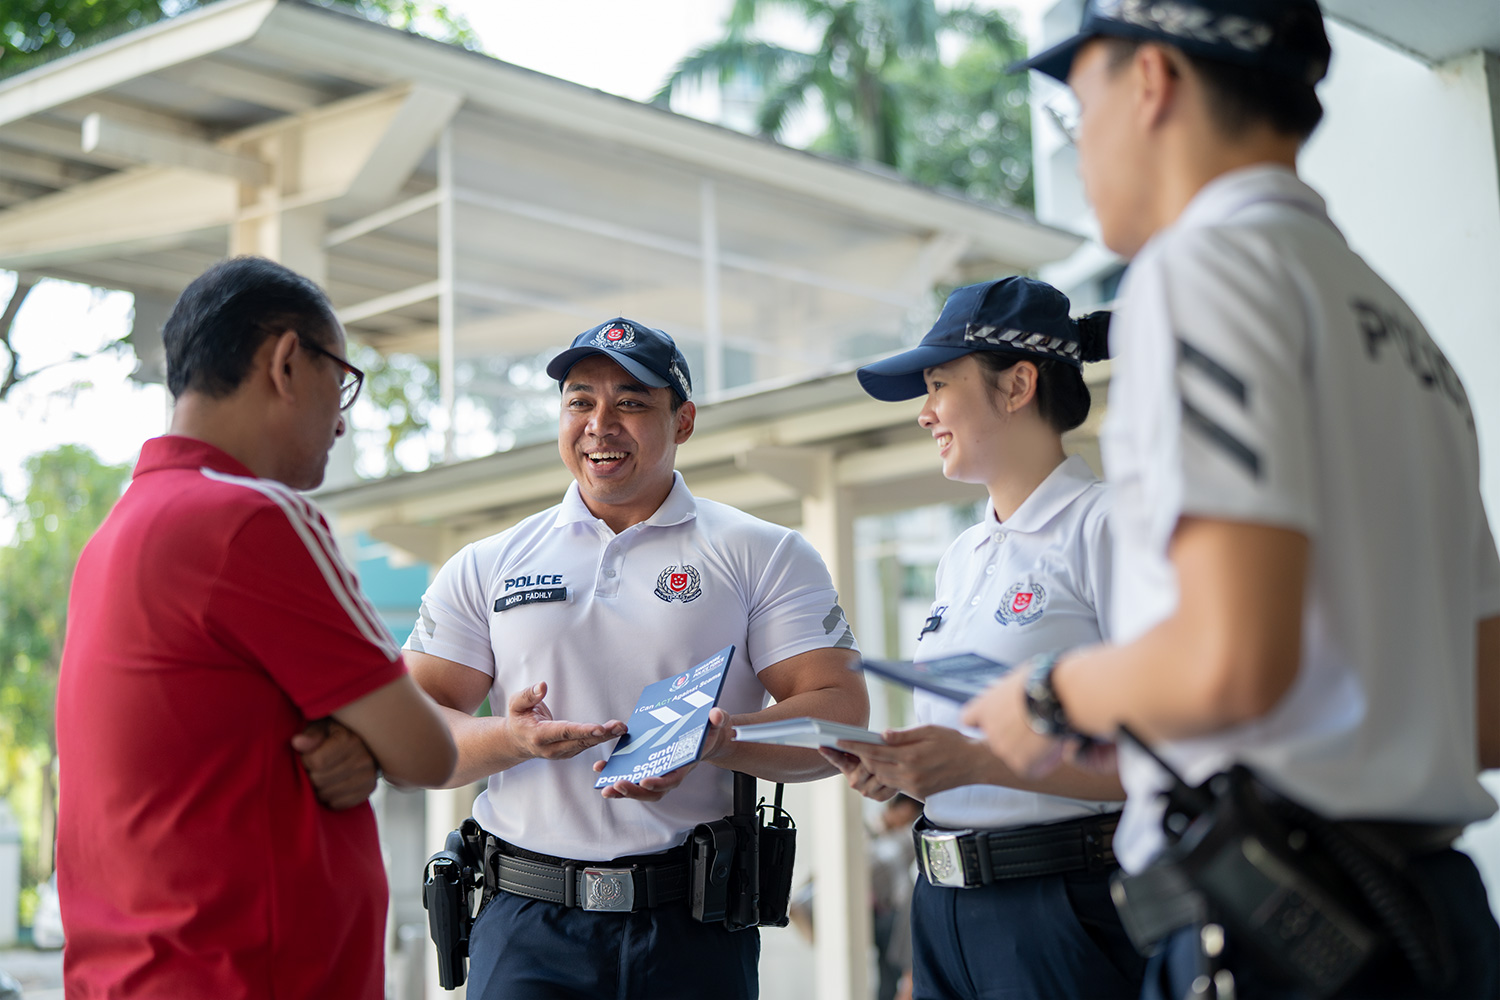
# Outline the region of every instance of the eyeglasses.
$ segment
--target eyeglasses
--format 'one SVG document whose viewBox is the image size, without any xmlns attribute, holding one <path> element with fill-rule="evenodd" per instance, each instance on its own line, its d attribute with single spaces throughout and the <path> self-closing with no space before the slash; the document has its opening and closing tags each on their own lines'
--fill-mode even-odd
<svg viewBox="0 0 1500 1000">
<path fill-rule="evenodd" d="M 1081 112 L 1076 100 L 1070 92 L 1065 92 L 1045 102 L 1041 107 L 1069 145 L 1076 146 Z"/>
<path fill-rule="evenodd" d="M 309 340 L 299 338 L 299 342 L 307 349 L 330 359 L 344 369 L 345 374 L 340 386 L 340 410 L 347 410 L 355 401 L 360 391 L 364 377 L 364 373 L 348 361 L 334 354 Z"/>
</svg>

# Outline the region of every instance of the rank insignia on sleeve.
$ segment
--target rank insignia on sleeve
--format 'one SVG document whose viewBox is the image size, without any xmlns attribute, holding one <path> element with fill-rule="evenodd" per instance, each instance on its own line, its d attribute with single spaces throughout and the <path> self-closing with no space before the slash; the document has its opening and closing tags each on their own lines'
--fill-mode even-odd
<svg viewBox="0 0 1500 1000">
<path fill-rule="evenodd" d="M 701 595 L 701 580 L 699 572 L 690 565 L 684 564 L 680 566 L 667 566 L 660 575 L 654 593 L 661 599 L 668 602 L 679 601 L 686 603 L 693 601 Z"/>
<path fill-rule="evenodd" d="M 1023 582 L 1014 585 L 1006 592 L 995 614 L 996 619 L 1002 624 L 1026 625 L 1039 619 L 1045 610 L 1047 599 L 1046 591 L 1042 586 L 1028 582 Z"/>
</svg>

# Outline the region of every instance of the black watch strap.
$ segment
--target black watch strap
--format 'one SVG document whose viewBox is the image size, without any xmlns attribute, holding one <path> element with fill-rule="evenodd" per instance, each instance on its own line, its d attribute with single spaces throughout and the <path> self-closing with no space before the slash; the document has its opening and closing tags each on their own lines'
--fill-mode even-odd
<svg viewBox="0 0 1500 1000">
<path fill-rule="evenodd" d="M 1028 661 L 1022 668 L 1026 670 L 1025 697 L 1028 722 L 1033 730 L 1042 735 L 1054 737 L 1077 736 L 1058 697 L 1052 681 L 1053 672 L 1062 652 L 1040 654 Z"/>
</svg>

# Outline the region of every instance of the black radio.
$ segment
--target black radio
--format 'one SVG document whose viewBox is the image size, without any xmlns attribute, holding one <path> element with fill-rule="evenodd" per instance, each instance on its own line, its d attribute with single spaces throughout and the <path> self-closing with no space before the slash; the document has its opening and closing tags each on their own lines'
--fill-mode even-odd
<svg viewBox="0 0 1500 1000">
<path fill-rule="evenodd" d="M 1259 959 L 1257 965 L 1321 998 L 1335 993 L 1360 971 L 1378 947 L 1393 941 L 1425 986 L 1437 986 L 1447 977 L 1451 963 L 1423 894 L 1406 873 L 1399 854 L 1322 817 L 1268 786 L 1239 763 L 1192 787 L 1124 726 L 1119 734 L 1151 756 L 1172 780 L 1162 824 L 1170 845 L 1140 877 L 1117 877 L 1113 890 L 1124 924 L 1139 944 L 1156 938 L 1161 928 L 1144 927 L 1160 914 L 1195 911 L 1222 925 L 1230 940 Z"/>
</svg>

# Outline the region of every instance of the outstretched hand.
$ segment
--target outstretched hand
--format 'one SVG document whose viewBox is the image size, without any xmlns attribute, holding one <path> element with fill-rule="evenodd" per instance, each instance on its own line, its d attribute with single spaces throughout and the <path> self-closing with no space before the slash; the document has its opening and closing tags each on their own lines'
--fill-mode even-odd
<svg viewBox="0 0 1500 1000">
<path fill-rule="evenodd" d="M 670 771 L 663 775 L 645 778 L 640 782 L 618 781 L 602 789 L 600 794 L 607 799 L 629 799 L 652 802 L 660 800 L 663 796 L 680 785 L 697 764 L 724 755 L 734 741 L 728 714 L 718 708 L 710 709 L 709 722 L 703 740 L 702 750 L 698 761 Z M 596 773 L 604 769 L 606 761 L 600 760 L 592 766 Z"/>
<path fill-rule="evenodd" d="M 506 722 L 509 733 L 517 751 L 526 757 L 553 760 L 569 759 L 587 749 L 625 734 L 625 722 L 614 720 L 599 724 L 555 720 L 544 701 L 547 690 L 547 682 L 540 682 L 511 696 L 507 704 Z"/>
<path fill-rule="evenodd" d="M 852 788 L 875 801 L 886 801 L 899 790 L 922 800 L 937 792 L 985 780 L 984 772 L 998 764 L 983 744 L 952 728 L 934 725 L 924 725 L 904 730 L 889 730 L 883 734 L 886 744 L 839 741 L 839 751 L 823 751 L 824 757 L 844 772 Z"/>
<path fill-rule="evenodd" d="M 326 718 L 310 722 L 304 730 L 291 738 L 291 746 L 299 754 L 318 799 L 330 809 L 345 810 L 365 802 L 377 787 L 379 772 L 375 759 L 359 736 L 335 720 Z"/>
</svg>

